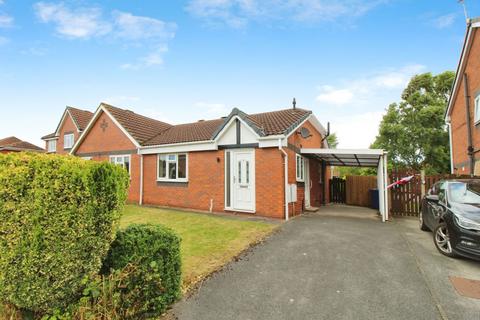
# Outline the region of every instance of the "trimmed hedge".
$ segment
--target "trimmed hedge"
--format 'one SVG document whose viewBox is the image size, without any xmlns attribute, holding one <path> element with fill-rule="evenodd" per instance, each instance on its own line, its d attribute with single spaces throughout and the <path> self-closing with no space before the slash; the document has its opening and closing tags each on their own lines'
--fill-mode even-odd
<svg viewBox="0 0 480 320">
<path fill-rule="evenodd" d="M 173 303 L 180 295 L 181 277 L 180 239 L 173 231 L 163 226 L 146 224 L 130 225 L 124 230 L 118 231 L 116 238 L 111 247 L 103 268 L 103 273 L 122 271 L 123 277 L 121 286 L 116 286 L 119 293 L 124 318 L 146 318 L 157 317 L 163 313 L 169 305 Z"/>
<path fill-rule="evenodd" d="M 74 157 L 39 154 L 11 153 L 0 157 L 0 302 L 11 304 L 21 309 L 41 314 L 65 308 L 81 296 L 85 280 L 97 276 L 114 235 L 114 227 L 118 221 L 127 196 L 128 174 L 123 168 L 104 162 L 85 161 Z"/>
</svg>

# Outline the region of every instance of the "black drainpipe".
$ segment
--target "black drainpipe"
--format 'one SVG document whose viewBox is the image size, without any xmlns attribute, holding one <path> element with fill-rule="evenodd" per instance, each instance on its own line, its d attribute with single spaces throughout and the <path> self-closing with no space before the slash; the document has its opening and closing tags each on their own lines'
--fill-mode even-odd
<svg viewBox="0 0 480 320">
<path fill-rule="evenodd" d="M 474 158 L 474 150 L 472 140 L 472 129 L 470 111 L 470 99 L 468 85 L 468 77 L 466 73 L 464 73 L 464 90 L 465 100 L 466 114 L 467 136 L 468 147 L 467 148 L 467 153 L 469 157 L 470 167 L 470 175 L 473 176 L 474 174 L 475 159 Z"/>
</svg>

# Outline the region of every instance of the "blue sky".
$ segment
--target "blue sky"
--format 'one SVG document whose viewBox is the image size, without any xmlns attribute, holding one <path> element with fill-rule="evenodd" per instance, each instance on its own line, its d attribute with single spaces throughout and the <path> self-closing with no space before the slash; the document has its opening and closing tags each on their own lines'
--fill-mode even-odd
<svg viewBox="0 0 480 320">
<path fill-rule="evenodd" d="M 226 115 L 234 106 L 251 113 L 290 107 L 293 96 L 297 98 L 297 106 L 312 110 L 322 123 L 331 122 L 332 130 L 338 134 L 341 147 L 367 147 L 374 139 L 382 114 L 389 103 L 397 101 L 403 88 L 413 74 L 424 72 L 436 73 L 456 68 L 465 30 L 463 7 L 454 0 L 203 0 L 169 1 L 165 0 L 47 1 L 0 0 L 0 137 L 14 135 L 40 145 L 40 136 L 53 132 L 66 105 L 94 111 L 102 100 L 170 123 L 182 123 Z M 471 18 L 480 15 L 480 0 L 465 0 Z"/>
</svg>

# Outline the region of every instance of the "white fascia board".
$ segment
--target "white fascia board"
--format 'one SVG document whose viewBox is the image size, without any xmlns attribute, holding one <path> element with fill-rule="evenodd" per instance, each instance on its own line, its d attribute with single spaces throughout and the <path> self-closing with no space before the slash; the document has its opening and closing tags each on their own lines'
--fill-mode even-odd
<svg viewBox="0 0 480 320">
<path fill-rule="evenodd" d="M 185 152 L 204 151 L 211 151 L 218 150 L 218 146 L 216 142 L 212 141 L 201 141 L 197 142 L 192 142 L 163 145 L 148 147 L 143 147 L 139 148 L 139 154 L 152 154 L 173 153 Z"/>
<path fill-rule="evenodd" d="M 283 147 L 287 147 L 288 145 L 288 141 L 284 135 L 280 136 L 274 136 L 262 137 L 259 141 L 259 147 L 262 148 L 267 148 L 274 147 L 278 148 L 279 146 L 279 139 L 281 142 L 281 146 Z"/>
<path fill-rule="evenodd" d="M 301 150 L 301 154 L 324 154 L 347 155 L 353 154 L 358 155 L 374 155 L 381 156 L 386 154 L 386 152 L 382 149 L 324 149 L 302 148 Z"/>
<path fill-rule="evenodd" d="M 58 140 L 59 138 L 59 136 L 57 136 L 53 137 L 44 139 L 41 139 L 45 141 Z"/>
</svg>

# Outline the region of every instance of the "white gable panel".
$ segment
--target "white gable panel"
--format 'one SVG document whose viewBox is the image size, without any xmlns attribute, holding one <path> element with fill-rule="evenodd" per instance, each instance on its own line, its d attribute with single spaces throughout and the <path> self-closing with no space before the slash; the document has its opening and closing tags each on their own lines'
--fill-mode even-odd
<svg viewBox="0 0 480 320">
<path fill-rule="evenodd" d="M 247 144 L 256 143 L 258 142 L 257 138 L 250 128 L 247 128 L 244 123 L 241 123 L 241 144 Z"/>
<path fill-rule="evenodd" d="M 232 121 L 225 129 L 224 133 L 221 136 L 218 141 L 218 145 L 233 145 L 237 144 L 237 132 L 236 121 Z M 242 122 L 240 122 L 240 132 L 241 136 L 240 143 L 245 144 L 258 143 L 257 138 L 250 128 L 249 128 Z"/>
<path fill-rule="evenodd" d="M 225 131 L 218 141 L 218 145 L 229 145 L 236 144 L 236 125 L 235 121 L 233 121 L 226 127 Z"/>
</svg>

